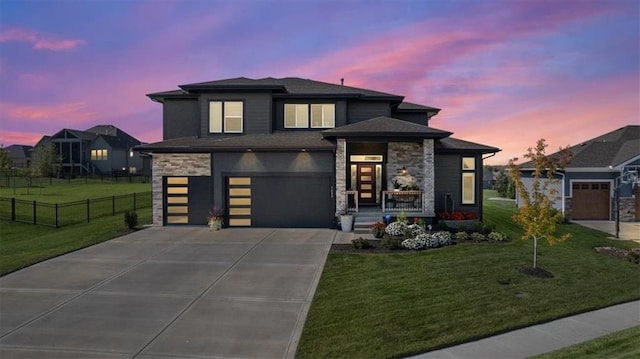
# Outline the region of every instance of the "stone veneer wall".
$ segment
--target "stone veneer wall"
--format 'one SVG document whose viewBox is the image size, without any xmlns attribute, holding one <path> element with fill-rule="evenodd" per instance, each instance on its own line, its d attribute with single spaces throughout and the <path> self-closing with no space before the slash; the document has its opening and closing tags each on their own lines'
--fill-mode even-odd
<svg viewBox="0 0 640 359">
<path fill-rule="evenodd" d="M 336 206 L 336 216 L 346 211 L 347 206 L 345 193 L 346 191 L 346 174 L 347 152 L 346 139 L 338 139 L 335 156 L 335 162 L 336 184 L 335 192 Z"/>
<path fill-rule="evenodd" d="M 163 226 L 163 178 L 166 176 L 211 176 L 211 153 L 200 153 L 174 153 L 170 154 L 160 153 L 154 153 L 152 156 L 153 163 L 152 168 L 153 216 L 153 226 Z"/>
<path fill-rule="evenodd" d="M 635 197 L 620 197 L 620 222 L 630 222 L 635 221 Z M 612 202 L 612 218 L 615 219 L 615 198 Z"/>
<path fill-rule="evenodd" d="M 418 187 L 425 192 L 425 199 L 423 203 L 423 210 L 426 216 L 435 216 L 435 177 L 434 168 L 435 164 L 434 147 L 434 141 L 431 139 L 424 139 L 421 147 L 419 143 L 397 142 L 391 142 L 388 144 L 387 161 L 387 189 L 393 189 L 393 181 L 403 167 L 406 167 L 408 174 L 412 176 Z"/>
</svg>

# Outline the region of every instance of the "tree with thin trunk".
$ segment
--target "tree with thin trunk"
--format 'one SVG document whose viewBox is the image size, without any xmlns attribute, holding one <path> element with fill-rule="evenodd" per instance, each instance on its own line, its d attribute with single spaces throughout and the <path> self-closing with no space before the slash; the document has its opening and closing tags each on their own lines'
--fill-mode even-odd
<svg viewBox="0 0 640 359">
<path fill-rule="evenodd" d="M 530 147 L 524 157 L 528 161 L 525 166 L 532 169 L 531 176 L 531 185 L 529 189 L 523 182 L 523 176 L 520 166 L 516 165 L 517 158 L 510 160 L 508 165 L 509 175 L 513 180 L 520 199 L 518 211 L 512 218 L 524 231 L 522 240 L 534 239 L 533 268 L 537 268 L 537 248 L 539 239 L 545 239 L 551 246 L 572 236 L 568 233 L 559 236 L 556 232 L 556 226 L 564 220 L 562 213 L 553 207 L 554 202 L 562 199 L 554 186 L 560 182 L 556 175 L 568 164 L 571 154 L 567 147 L 552 155 L 545 155 L 547 145 L 544 139 L 539 139 L 534 149 Z"/>
</svg>

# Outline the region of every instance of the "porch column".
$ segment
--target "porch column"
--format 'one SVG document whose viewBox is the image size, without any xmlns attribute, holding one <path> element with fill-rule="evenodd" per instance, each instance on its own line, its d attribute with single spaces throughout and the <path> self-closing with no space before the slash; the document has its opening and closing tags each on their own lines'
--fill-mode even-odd
<svg viewBox="0 0 640 359">
<path fill-rule="evenodd" d="M 335 158 L 335 164 L 336 186 L 335 190 L 336 210 L 336 215 L 339 215 L 341 213 L 346 212 L 347 207 L 345 195 L 346 191 L 346 139 L 337 139 L 337 144 Z"/>
<path fill-rule="evenodd" d="M 425 139 L 423 142 L 423 158 L 424 180 L 423 186 L 424 192 L 423 212 L 425 212 L 426 216 L 433 217 L 435 216 L 435 172 L 434 139 Z"/>
</svg>

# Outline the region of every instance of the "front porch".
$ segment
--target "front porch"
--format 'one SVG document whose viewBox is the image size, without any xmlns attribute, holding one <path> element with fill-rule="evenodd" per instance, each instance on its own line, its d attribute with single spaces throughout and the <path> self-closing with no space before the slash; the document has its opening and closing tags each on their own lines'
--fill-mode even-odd
<svg viewBox="0 0 640 359">
<path fill-rule="evenodd" d="M 360 193 L 356 190 L 349 190 L 345 192 L 346 212 L 355 213 L 365 212 L 370 214 L 373 213 L 396 213 L 403 212 L 407 214 L 411 213 L 416 215 L 423 216 L 429 213 L 425 207 L 425 192 L 417 190 L 403 190 L 381 191 L 381 205 L 360 205 L 359 201 Z"/>
</svg>

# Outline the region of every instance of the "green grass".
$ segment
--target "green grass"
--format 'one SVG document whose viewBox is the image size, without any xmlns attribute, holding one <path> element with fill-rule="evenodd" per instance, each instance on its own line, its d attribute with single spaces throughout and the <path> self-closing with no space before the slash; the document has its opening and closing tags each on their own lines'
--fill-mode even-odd
<svg viewBox="0 0 640 359">
<path fill-rule="evenodd" d="M 73 225 L 57 229 L 29 224 L 0 220 L 0 276 L 38 262 L 117 237 L 127 233 L 123 214 L 93 220 L 89 223 Z M 139 225 L 151 223 L 151 208 L 137 210 Z"/>
<path fill-rule="evenodd" d="M 575 358 L 590 359 L 597 359 L 606 358 L 613 359 L 640 358 L 640 326 L 636 326 L 622 331 L 617 332 L 586 342 L 531 358 L 532 359 L 571 359 Z"/>
<path fill-rule="evenodd" d="M 498 229 L 515 239 L 509 243 L 464 243 L 449 247 L 416 252 L 379 254 L 330 253 L 307 319 L 297 353 L 298 358 L 328 358 L 332 357 L 371 358 L 403 357 L 477 339 L 574 314 L 640 298 L 637 281 L 638 265 L 596 253 L 592 246 L 634 247 L 636 243 L 608 240 L 606 234 L 571 224 L 562 225 L 559 231 L 572 233 L 573 238 L 554 246 L 539 244 L 538 265 L 556 275 L 551 280 L 523 275 L 516 268 L 532 265 L 532 242 L 519 240 L 521 231 L 510 221 L 515 206 L 509 202 L 485 201 L 485 221 L 496 225 Z"/>
</svg>

